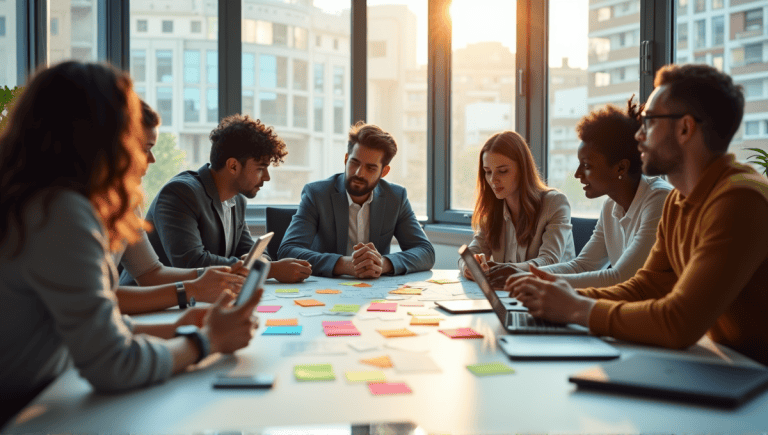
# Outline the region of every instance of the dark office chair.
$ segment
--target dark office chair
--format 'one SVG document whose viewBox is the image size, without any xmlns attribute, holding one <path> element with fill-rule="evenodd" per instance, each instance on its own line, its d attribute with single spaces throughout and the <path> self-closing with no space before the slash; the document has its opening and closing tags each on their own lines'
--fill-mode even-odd
<svg viewBox="0 0 768 435">
<path fill-rule="evenodd" d="M 273 260 L 277 260 L 277 253 L 286 231 L 291 221 L 293 216 L 298 210 L 294 208 L 288 208 L 266 207 L 266 232 L 273 232 L 275 233 L 273 237 L 270 241 L 267 247 L 267 252 L 272 259 Z"/>
<path fill-rule="evenodd" d="M 572 229 L 575 247 L 575 254 L 578 255 L 592 235 L 596 226 L 597 220 L 598 219 L 571 217 Z"/>
</svg>

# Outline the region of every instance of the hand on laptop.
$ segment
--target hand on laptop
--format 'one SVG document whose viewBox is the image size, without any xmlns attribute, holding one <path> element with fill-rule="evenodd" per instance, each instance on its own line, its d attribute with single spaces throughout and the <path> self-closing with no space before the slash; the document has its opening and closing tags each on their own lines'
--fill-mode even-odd
<svg viewBox="0 0 768 435">
<path fill-rule="evenodd" d="M 488 262 L 489 268 L 488 272 L 486 274 L 488 280 L 493 289 L 499 289 L 503 288 L 508 277 L 523 271 L 509 263 L 502 263 Z"/>
<path fill-rule="evenodd" d="M 302 281 L 311 275 L 312 267 L 310 263 L 306 261 L 293 258 L 285 258 L 280 260 L 271 262 L 268 278 L 273 278 L 282 283 L 294 283 Z"/>
<path fill-rule="evenodd" d="M 503 288 L 510 292 L 510 296 L 515 298 L 527 308 L 532 316 L 559 323 L 573 323 L 588 327 L 589 314 L 596 300 L 579 295 L 564 279 L 558 279 L 553 275 L 538 269 L 534 265 L 530 265 L 531 274 L 517 278 Z"/>
</svg>

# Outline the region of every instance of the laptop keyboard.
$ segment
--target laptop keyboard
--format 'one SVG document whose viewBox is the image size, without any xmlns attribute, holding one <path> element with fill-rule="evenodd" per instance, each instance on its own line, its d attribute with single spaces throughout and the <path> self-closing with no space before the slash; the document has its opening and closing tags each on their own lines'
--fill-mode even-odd
<svg viewBox="0 0 768 435">
<path fill-rule="evenodd" d="M 534 317 L 528 313 L 522 312 L 508 312 L 509 320 L 508 325 L 508 330 L 515 333 L 538 334 L 584 334 L 588 331 L 570 327 L 564 324 L 550 322 L 540 319 Z"/>
</svg>

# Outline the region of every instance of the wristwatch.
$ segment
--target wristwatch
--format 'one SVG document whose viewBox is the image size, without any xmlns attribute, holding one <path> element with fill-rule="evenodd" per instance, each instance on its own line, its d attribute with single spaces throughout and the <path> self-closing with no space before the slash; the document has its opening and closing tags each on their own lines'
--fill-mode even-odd
<svg viewBox="0 0 768 435">
<path fill-rule="evenodd" d="M 186 306 L 194 307 L 196 303 L 194 297 L 190 297 L 188 302 L 187 298 L 187 294 L 183 282 L 176 282 L 175 284 L 177 292 L 177 297 L 180 310 L 188 307 Z"/>
<path fill-rule="evenodd" d="M 178 327 L 175 331 L 175 337 L 182 336 L 188 338 L 196 345 L 199 350 L 199 356 L 195 362 L 195 365 L 210 354 L 210 341 L 200 330 L 196 325 L 184 325 Z"/>
</svg>

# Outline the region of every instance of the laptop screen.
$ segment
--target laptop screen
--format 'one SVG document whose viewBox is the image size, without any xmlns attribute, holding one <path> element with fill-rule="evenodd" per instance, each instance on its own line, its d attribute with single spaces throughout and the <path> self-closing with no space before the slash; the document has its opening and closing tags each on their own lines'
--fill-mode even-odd
<svg viewBox="0 0 768 435">
<path fill-rule="evenodd" d="M 462 245 L 459 249 L 459 253 L 461 257 L 465 262 L 471 273 L 474 279 L 490 303 L 494 311 L 503 325 L 507 327 L 507 310 L 506 308 L 496 293 L 492 288 L 480 266 L 467 246 L 468 245 Z"/>
</svg>

